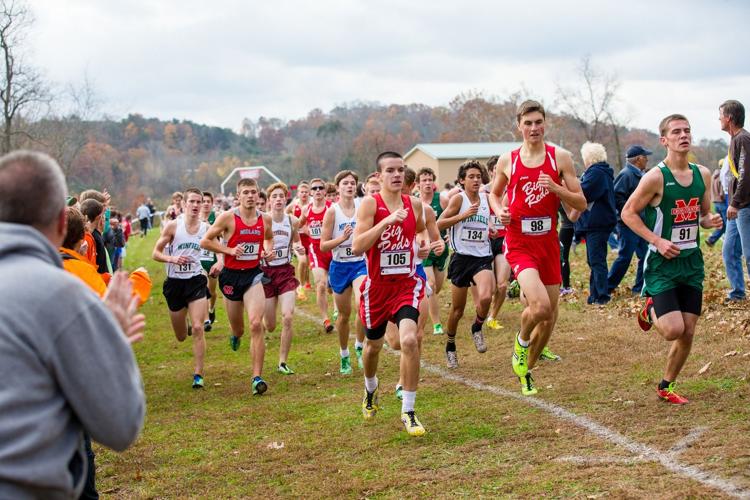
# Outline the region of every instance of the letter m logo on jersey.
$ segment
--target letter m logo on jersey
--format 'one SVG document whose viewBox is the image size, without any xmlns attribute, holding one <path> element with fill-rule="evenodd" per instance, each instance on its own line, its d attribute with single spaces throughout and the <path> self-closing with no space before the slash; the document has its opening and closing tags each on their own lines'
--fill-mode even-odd
<svg viewBox="0 0 750 500">
<path fill-rule="evenodd" d="M 687 201 L 680 199 L 675 200 L 676 207 L 671 210 L 671 213 L 674 217 L 674 223 L 677 224 L 687 221 L 692 221 L 697 220 L 700 211 L 699 198 L 695 197 Z"/>
</svg>

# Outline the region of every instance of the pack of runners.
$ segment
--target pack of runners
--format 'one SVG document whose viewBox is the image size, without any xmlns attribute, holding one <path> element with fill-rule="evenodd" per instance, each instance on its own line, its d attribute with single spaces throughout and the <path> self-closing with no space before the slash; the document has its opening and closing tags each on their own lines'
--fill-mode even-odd
<svg viewBox="0 0 750 500">
<path fill-rule="evenodd" d="M 278 372 L 285 375 L 295 374 L 289 363 L 296 300 L 304 300 L 312 277 L 321 332 L 337 331 L 340 375 L 351 375 L 350 324 L 354 315 L 354 353 L 365 384 L 361 405 L 363 417 L 371 420 L 379 410 L 378 359 L 385 342 L 400 353 L 400 372 L 395 394 L 402 403 L 401 420 L 409 435 L 420 436 L 426 431 L 414 411 L 424 330 L 429 322 L 433 335 L 445 335 L 445 359 L 449 369 L 459 368 L 458 345 L 468 336 L 480 354 L 488 350 L 483 328 L 502 329 L 499 316 L 512 277 L 518 284 L 524 307 L 507 367 L 517 376 L 524 396 L 538 393 L 532 372 L 539 359 L 559 359 L 547 346 L 557 320 L 561 280 L 560 247 L 557 231 L 558 210 L 583 212 L 588 208 L 569 152 L 544 143 L 546 111 L 537 101 L 526 101 L 518 108 L 517 123 L 523 146 L 485 163 L 469 159 L 458 168 L 458 187 L 439 194 L 435 174 L 430 168 L 410 169 L 398 152 L 382 152 L 374 162 L 375 171 L 360 182 L 357 172 L 340 171 L 331 184 L 318 177 L 299 184 L 293 201 L 288 187 L 279 181 L 262 191 L 254 179 L 242 179 L 237 183 L 236 206 L 222 211 L 210 193 L 191 188 L 176 194 L 152 257 L 168 266 L 163 289 L 175 335 L 180 342 L 192 335 L 195 368 L 192 387 L 204 387 L 205 332 L 211 331 L 218 291 L 222 293 L 230 327 L 229 348 L 238 351 L 245 329 L 245 315 L 251 332 L 252 392 L 258 396 L 269 389 L 263 377 L 264 332 L 275 330 L 278 310 L 282 320 Z M 656 388 L 660 399 L 682 405 L 688 400 L 674 392 L 674 382 L 688 356 L 702 304 L 703 261 L 698 245 L 699 227 L 720 227 L 721 218 L 709 213 L 709 170 L 688 162 L 691 140 L 689 123 L 683 115 L 669 115 L 660 126 L 661 141 L 667 150 L 666 159 L 645 176 L 621 213 L 624 223 L 649 242 L 644 291 L 647 300 L 637 319 L 644 331 L 653 327 L 672 344 L 663 379 Z M 450 311 L 444 327 L 438 296 L 447 275 L 450 285 Z M 473 321 L 465 334 L 458 331 L 470 290 L 474 301 Z M 329 293 L 334 303 L 333 322 L 329 316 Z"/>
</svg>

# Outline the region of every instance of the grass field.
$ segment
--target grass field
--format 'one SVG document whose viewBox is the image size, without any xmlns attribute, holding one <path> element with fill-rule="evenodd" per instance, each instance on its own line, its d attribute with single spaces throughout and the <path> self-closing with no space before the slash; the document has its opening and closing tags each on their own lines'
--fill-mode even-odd
<svg viewBox="0 0 750 500">
<path fill-rule="evenodd" d="M 561 304 L 560 319 L 549 346 L 564 359 L 540 364 L 535 372 L 539 396 L 523 399 L 509 365 L 512 341 L 519 324 L 520 303 L 508 301 L 502 313 L 503 330 L 486 332 L 488 353 L 475 352 L 465 319 L 457 336 L 460 368 L 449 373 L 444 368 L 444 338 L 426 333 L 417 410 L 428 432 L 423 438 L 408 438 L 399 421 L 400 404 L 392 393 L 398 377 L 398 356 L 384 353 L 380 360 L 381 410 L 373 421 L 364 422 L 360 410 L 363 382 L 356 363 L 353 376 L 339 376 L 336 335 L 326 335 L 303 314 L 314 310 L 310 296 L 295 318 L 295 336 L 289 362 L 297 373 L 287 377 L 275 372 L 279 346 L 278 331 L 267 336 L 265 375 L 270 390 L 261 397 L 250 396 L 249 334 L 238 353 L 227 346 L 228 326 L 222 310 L 208 339 L 205 391 L 191 390 L 192 360 L 190 341 L 178 343 L 172 334 L 161 289 L 164 268 L 149 261 L 155 233 L 146 239 L 132 238 L 128 250 L 129 266 L 147 264 L 155 283 L 152 297 L 143 309 L 148 319 L 146 340 L 135 347 L 145 385 L 148 407 L 145 427 L 138 442 L 122 455 L 97 447 L 98 487 L 105 496 L 124 498 L 324 497 L 371 498 L 410 497 L 524 497 L 709 498 L 750 495 L 750 393 L 747 380 L 750 364 L 750 316 L 745 309 L 730 309 L 720 304 L 724 283 L 719 248 L 707 249 L 706 306 L 691 356 L 679 381 L 679 390 L 692 400 L 685 407 L 671 407 L 657 401 L 654 390 L 661 375 L 668 345 L 655 334 L 638 331 L 633 314 L 639 302 L 624 293 L 606 308 L 591 308 L 579 294 Z M 580 291 L 588 271 L 583 247 L 573 261 L 574 285 Z M 441 295 L 447 316 L 447 288 Z"/>
</svg>

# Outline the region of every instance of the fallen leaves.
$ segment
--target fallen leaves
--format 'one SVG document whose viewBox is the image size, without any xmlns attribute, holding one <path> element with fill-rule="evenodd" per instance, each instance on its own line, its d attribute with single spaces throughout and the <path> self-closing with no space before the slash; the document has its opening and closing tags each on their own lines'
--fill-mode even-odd
<svg viewBox="0 0 750 500">
<path fill-rule="evenodd" d="M 701 375 L 707 372 L 712 364 L 712 362 L 708 362 L 696 373 L 699 375 Z"/>
</svg>

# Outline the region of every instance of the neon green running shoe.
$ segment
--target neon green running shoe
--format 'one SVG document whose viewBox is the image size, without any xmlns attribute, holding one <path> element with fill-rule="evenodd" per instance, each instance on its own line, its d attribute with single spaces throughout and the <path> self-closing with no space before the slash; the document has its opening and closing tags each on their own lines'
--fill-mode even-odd
<svg viewBox="0 0 750 500">
<path fill-rule="evenodd" d="M 520 286 L 517 280 L 513 280 L 509 285 L 507 290 L 507 294 L 509 298 L 518 298 L 520 295 Z"/>
<path fill-rule="evenodd" d="M 395 389 L 395 395 L 398 400 L 403 400 L 403 389 L 402 385 L 398 384 Z"/>
<path fill-rule="evenodd" d="M 426 432 L 424 428 L 421 423 L 416 416 L 414 411 L 410 411 L 401 414 L 401 420 L 404 425 L 406 430 L 410 436 L 418 437 L 424 435 Z"/>
<path fill-rule="evenodd" d="M 237 351 L 240 347 L 241 341 L 240 337 L 238 337 L 231 335 L 229 338 L 229 342 L 230 346 L 233 351 Z"/>
<path fill-rule="evenodd" d="M 363 347 L 355 347 L 355 352 L 357 359 L 358 368 L 363 370 Z"/>
<path fill-rule="evenodd" d="M 339 312 L 337 309 L 334 309 L 332 316 L 332 321 L 335 322 L 336 322 L 337 318 L 338 318 Z"/>
<path fill-rule="evenodd" d="M 534 395 L 538 392 L 534 384 L 534 381 L 531 372 L 527 372 L 524 377 L 519 377 L 521 384 L 521 391 L 523 395 L 528 396 Z"/>
<path fill-rule="evenodd" d="M 348 375 L 352 373 L 352 369 L 350 361 L 350 356 L 340 357 L 340 373 L 344 375 Z"/>
<path fill-rule="evenodd" d="M 443 327 L 441 323 L 435 323 L 433 326 L 433 335 L 443 335 L 444 333 Z"/>
<path fill-rule="evenodd" d="M 514 344 L 514 351 L 512 357 L 512 368 L 517 377 L 524 377 L 528 371 L 528 365 L 527 361 L 529 348 L 521 346 L 518 340 L 518 336 L 517 334 Z"/>
<path fill-rule="evenodd" d="M 362 405 L 362 412 L 365 419 L 369 419 L 373 418 L 376 414 L 379 408 L 378 403 L 378 394 L 377 396 L 378 387 L 371 393 L 365 390 L 365 394 L 363 398 Z"/>
<path fill-rule="evenodd" d="M 561 360 L 561 357 L 553 352 L 547 347 L 545 346 L 541 353 L 540 352 L 539 360 L 553 361 L 557 361 Z"/>
<path fill-rule="evenodd" d="M 278 366 L 277 371 L 282 374 L 287 375 L 291 375 L 295 373 L 286 363 L 280 363 Z"/>
</svg>

